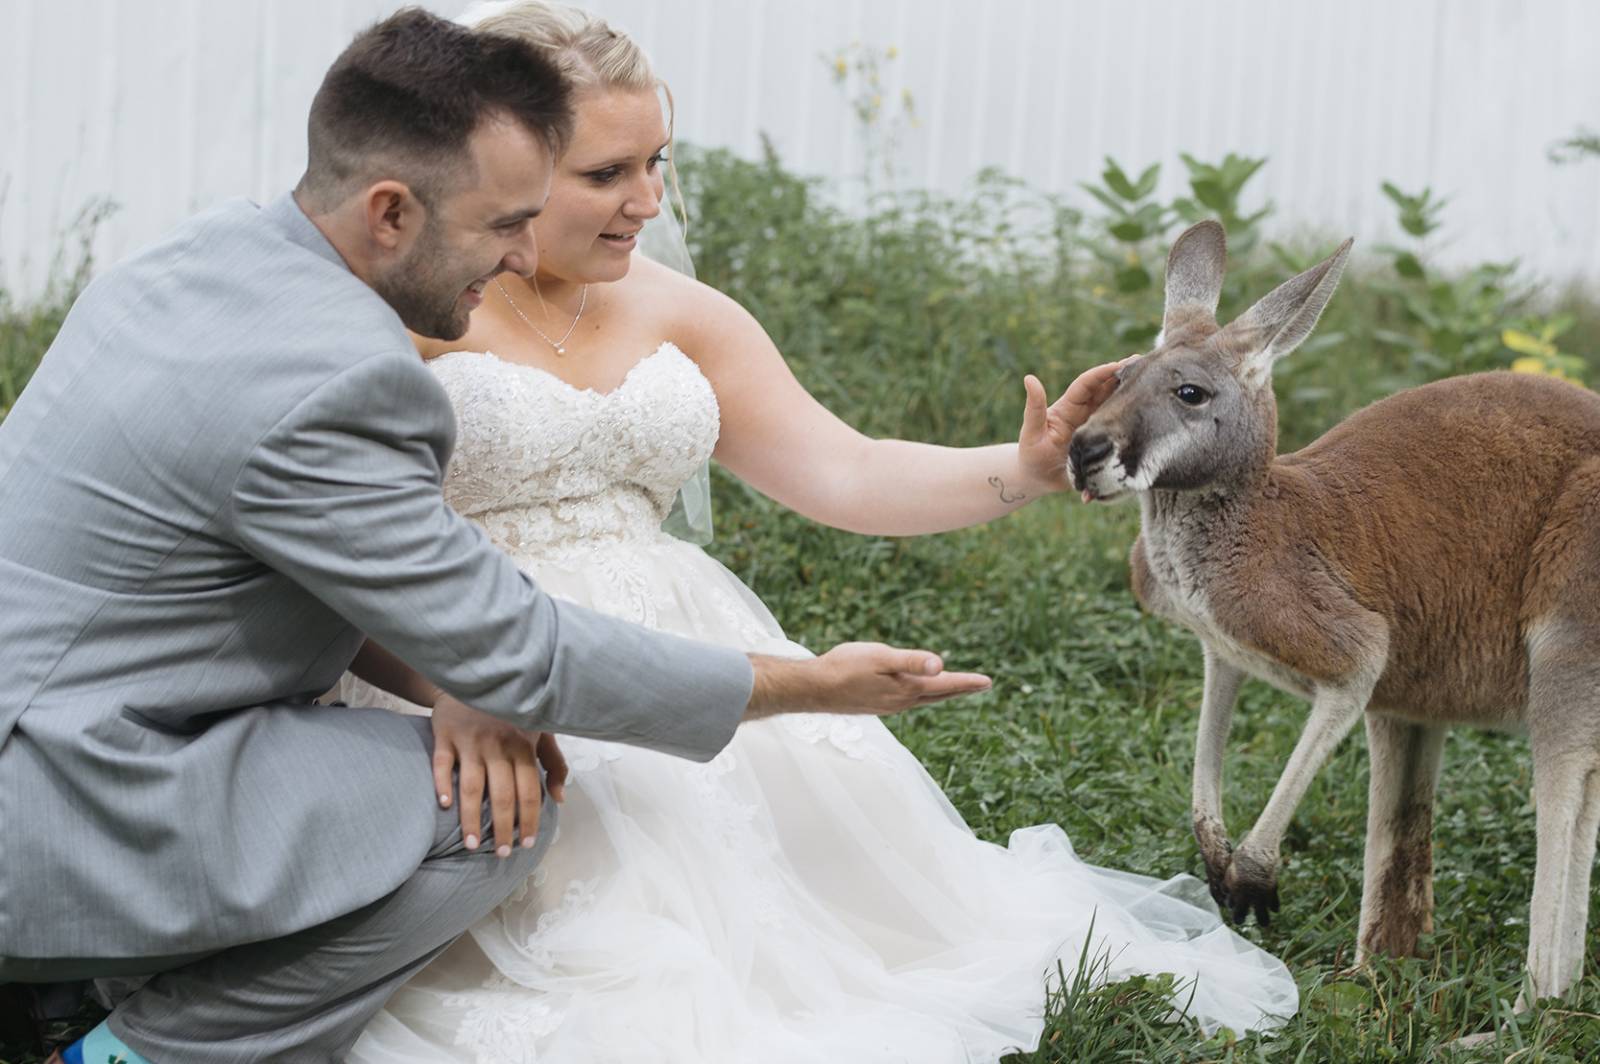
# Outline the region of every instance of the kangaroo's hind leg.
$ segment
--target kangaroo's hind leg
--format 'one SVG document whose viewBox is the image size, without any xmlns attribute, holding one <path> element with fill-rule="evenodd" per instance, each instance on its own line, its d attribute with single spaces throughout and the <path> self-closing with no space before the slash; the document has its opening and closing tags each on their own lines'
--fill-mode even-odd
<svg viewBox="0 0 1600 1064">
<path fill-rule="evenodd" d="M 1591 876 L 1600 822 L 1600 462 L 1598 458 L 1574 472 L 1534 548 L 1525 620 L 1529 681 L 1527 719 L 1534 761 L 1538 851 L 1530 925 L 1529 969 L 1535 997 L 1563 994 L 1582 973 Z"/>
<path fill-rule="evenodd" d="M 1529 969 L 1535 998 L 1562 995 L 1578 980 L 1582 970 L 1591 874 L 1600 822 L 1600 754 L 1593 727 L 1565 727 L 1560 719 L 1535 722 L 1532 728 L 1537 834 L 1537 860 L 1530 918 Z M 1548 717 L 1557 698 L 1564 710 L 1600 716 L 1600 671 L 1591 669 L 1581 698 L 1573 682 L 1536 677 L 1532 684 L 1536 692 L 1530 699 L 1530 712 L 1545 709 Z"/>
<path fill-rule="evenodd" d="M 1368 712 L 1366 718 L 1371 774 L 1358 951 L 1358 959 L 1374 952 L 1408 956 L 1416 952 L 1418 935 L 1432 929 L 1433 895 L 1432 838 L 1436 789 L 1446 733 L 1445 727 L 1413 723 Z"/>
</svg>

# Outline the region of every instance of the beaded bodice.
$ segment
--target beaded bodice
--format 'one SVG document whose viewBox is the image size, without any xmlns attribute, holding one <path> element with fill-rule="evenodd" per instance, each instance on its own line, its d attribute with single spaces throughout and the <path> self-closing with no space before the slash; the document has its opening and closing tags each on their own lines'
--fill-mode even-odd
<svg viewBox="0 0 1600 1064">
<path fill-rule="evenodd" d="M 443 486 L 446 499 L 458 513 L 480 524 L 498 547 L 514 555 L 555 556 L 599 541 L 657 537 L 678 488 L 708 459 L 716 442 L 720 423 L 715 393 L 694 362 L 668 341 L 637 363 L 610 393 L 577 388 L 541 368 L 503 360 L 488 352 L 457 351 L 438 356 L 429 362 L 453 403 L 458 421 L 457 445 Z"/>
</svg>

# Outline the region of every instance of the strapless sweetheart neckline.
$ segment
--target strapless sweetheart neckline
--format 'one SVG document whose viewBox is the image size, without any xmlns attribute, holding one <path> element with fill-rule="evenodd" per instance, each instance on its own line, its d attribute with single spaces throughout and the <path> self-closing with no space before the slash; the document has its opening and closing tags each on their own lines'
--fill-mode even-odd
<svg viewBox="0 0 1600 1064">
<path fill-rule="evenodd" d="M 464 349 L 442 353 L 429 361 L 440 362 L 446 359 L 474 356 L 489 359 L 496 363 L 541 375 L 576 394 L 592 396 L 598 399 L 612 398 L 628 387 L 641 367 L 665 352 L 675 353 L 700 372 L 698 366 L 671 341 L 662 341 L 655 349 L 631 365 L 619 383 L 608 391 L 575 385 L 544 367 L 501 357 L 490 350 L 477 351 Z"/>
</svg>

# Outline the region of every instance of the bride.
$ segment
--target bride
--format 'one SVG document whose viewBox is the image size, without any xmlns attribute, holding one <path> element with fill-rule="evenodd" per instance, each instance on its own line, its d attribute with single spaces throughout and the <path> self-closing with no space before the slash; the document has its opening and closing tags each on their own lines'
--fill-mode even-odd
<svg viewBox="0 0 1600 1064">
<path fill-rule="evenodd" d="M 614 744 L 562 737 L 569 770 L 559 838 L 536 873 L 498 909 L 395 994 L 348 1058 L 362 1064 L 417 1062 L 919 1062 L 989 1061 L 1039 1043 L 1047 984 L 1060 960 L 1071 971 L 1085 945 L 1110 955 L 1109 977 L 1170 971 L 1185 981 L 1178 998 L 1206 1028 L 1267 1028 L 1297 1008 L 1296 984 L 1280 962 L 1223 927 L 1202 885 L 1186 875 L 1165 882 L 1085 865 L 1053 824 L 1015 832 L 1006 848 L 977 839 L 916 760 L 876 719 L 797 716 L 745 724 L 722 755 L 705 765 Z M 1020 443 L 962 450 L 860 436 L 805 392 L 754 318 L 721 294 L 634 252 L 645 223 L 660 213 L 669 138 L 655 76 L 635 43 L 582 11 L 529 0 L 479 10 L 479 30 L 524 37 L 553 55 L 578 86 L 574 134 L 556 170 L 546 211 L 535 220 L 539 272 L 491 283 L 464 339 L 419 345 L 458 412 L 459 436 L 445 495 L 552 594 L 680 634 L 766 653 L 803 654 L 749 589 L 697 547 L 660 529 L 676 494 L 713 457 L 746 483 L 810 518 L 859 533 L 912 536 L 987 521 L 1062 487 L 1065 440 L 1114 385 L 1113 365 L 1091 370 L 1048 409 L 1042 385 L 1030 377 Z M 345 700 L 423 711 L 348 678 Z"/>
</svg>

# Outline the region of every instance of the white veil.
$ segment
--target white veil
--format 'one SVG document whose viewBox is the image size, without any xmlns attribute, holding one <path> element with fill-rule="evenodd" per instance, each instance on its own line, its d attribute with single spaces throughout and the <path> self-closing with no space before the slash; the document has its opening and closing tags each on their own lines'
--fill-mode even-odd
<svg viewBox="0 0 1600 1064">
<path fill-rule="evenodd" d="M 700 546 L 708 545 L 713 537 L 709 461 L 705 461 L 679 490 L 672 508 L 662 527 L 669 534 Z M 659 214 L 645 223 L 636 250 L 652 260 L 691 277 L 696 276 L 683 230 L 669 196 L 664 196 Z"/>
<path fill-rule="evenodd" d="M 669 534 L 700 546 L 708 545 L 713 538 L 709 466 L 709 460 L 680 488 L 669 513 L 662 526 Z M 695 274 L 683 229 L 669 197 L 664 195 L 659 214 L 644 225 L 636 250 L 651 260 L 693 278 Z M 479 0 L 467 7 L 454 21 L 471 29 L 482 21 L 516 6 L 521 0 Z"/>
</svg>

